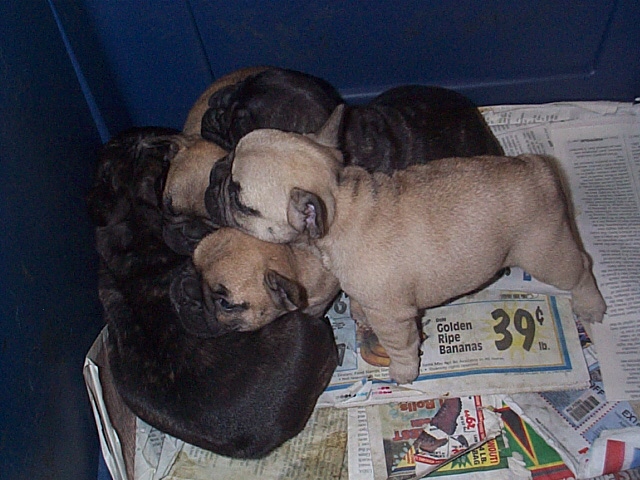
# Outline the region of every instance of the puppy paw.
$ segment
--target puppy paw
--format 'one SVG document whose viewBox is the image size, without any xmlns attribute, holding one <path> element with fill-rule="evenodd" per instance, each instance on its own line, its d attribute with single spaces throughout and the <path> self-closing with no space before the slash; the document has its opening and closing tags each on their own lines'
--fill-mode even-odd
<svg viewBox="0 0 640 480">
<path fill-rule="evenodd" d="M 358 332 L 361 336 L 360 347 L 360 353 L 362 358 L 368 363 L 374 366 L 389 367 L 390 365 L 390 358 L 386 351 L 379 342 L 378 338 L 372 330 L 368 329 L 362 329 L 359 327 Z"/>
<path fill-rule="evenodd" d="M 396 361 L 392 360 L 389 369 L 389 374 L 392 380 L 398 383 L 399 385 L 412 383 L 418 376 L 419 372 L 419 361 L 417 358 L 415 363 L 407 364 L 401 364 Z"/>
<path fill-rule="evenodd" d="M 579 321 L 590 323 L 602 323 L 604 315 L 606 311 L 606 304 L 600 293 L 586 297 L 582 296 L 578 297 L 574 296 L 572 300 L 572 305 L 573 311 Z"/>
</svg>

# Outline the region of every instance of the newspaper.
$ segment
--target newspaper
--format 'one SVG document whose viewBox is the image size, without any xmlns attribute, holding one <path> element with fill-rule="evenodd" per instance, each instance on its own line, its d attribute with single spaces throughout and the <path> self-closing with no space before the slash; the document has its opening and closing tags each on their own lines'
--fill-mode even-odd
<svg viewBox="0 0 640 480">
<path fill-rule="evenodd" d="M 507 458 L 503 455 L 504 445 L 499 437 L 501 430 L 500 417 L 491 410 L 501 405 L 498 397 L 467 396 L 468 397 L 433 400 L 419 400 L 353 408 L 349 409 L 349 471 L 351 480 L 401 480 L 418 479 L 438 469 L 438 474 L 454 478 L 466 473 L 474 473 L 476 479 L 484 478 L 488 480 L 511 479 L 518 478 L 514 471 L 509 471 Z"/>
<path fill-rule="evenodd" d="M 333 327 L 340 354 L 340 361 L 328 388 L 319 399 L 319 404 L 342 407 L 406 400 L 427 395 L 431 398 L 442 397 L 541 391 L 586 387 L 589 379 L 568 295 L 548 295 L 497 290 L 486 290 L 465 297 L 444 306 L 428 310 L 422 320 L 422 351 L 420 375 L 412 384 L 399 386 L 388 379 L 388 357 L 383 353 L 375 354 L 380 348 L 376 338 L 370 331 L 359 329 L 351 318 L 348 298 L 344 293 L 336 300 L 327 315 Z"/>
<path fill-rule="evenodd" d="M 293 479 L 306 480 L 347 479 L 348 474 L 344 466 L 347 437 L 347 411 L 335 409 L 316 409 L 304 430 L 263 459 L 255 460 L 241 460 L 220 456 L 178 440 L 157 430 L 138 419 L 137 424 L 135 475 L 136 480 L 209 480 L 213 477 L 217 480 L 284 480 Z"/>
<path fill-rule="evenodd" d="M 112 424 L 103 395 L 103 390 L 99 374 L 99 368 L 96 361 L 101 350 L 106 348 L 105 343 L 108 332 L 106 326 L 95 340 L 85 359 L 83 370 L 83 374 L 96 424 L 102 453 L 113 480 L 126 480 L 127 476 L 125 463 L 122 452 L 122 447 L 119 436 Z"/>
<path fill-rule="evenodd" d="M 605 102 L 581 102 L 572 104 L 557 104 L 534 106 L 505 106 L 485 108 L 483 114 L 509 156 L 527 152 L 552 154 L 559 159 L 567 175 L 573 198 L 578 227 L 587 250 L 593 258 L 595 275 L 608 305 L 608 311 L 602 325 L 587 326 L 598 350 L 607 353 L 600 359 L 606 396 L 610 400 L 640 400 L 640 257 L 637 253 L 640 246 L 640 105 Z"/>
<path fill-rule="evenodd" d="M 605 397 L 600 367 L 592 346 L 586 346 L 585 355 L 588 361 L 591 380 L 589 388 L 582 390 L 536 393 L 530 394 L 517 394 L 506 397 L 506 402 L 521 416 L 527 420 L 555 448 L 578 478 L 588 478 L 609 472 L 603 468 L 610 466 L 614 459 L 613 455 L 607 458 L 607 451 L 596 448 L 602 433 L 621 429 L 636 427 L 633 446 L 640 447 L 640 421 L 632 405 L 626 401 L 608 402 Z M 640 466 L 640 459 L 636 458 L 637 464 L 629 463 L 625 468 Z"/>
</svg>

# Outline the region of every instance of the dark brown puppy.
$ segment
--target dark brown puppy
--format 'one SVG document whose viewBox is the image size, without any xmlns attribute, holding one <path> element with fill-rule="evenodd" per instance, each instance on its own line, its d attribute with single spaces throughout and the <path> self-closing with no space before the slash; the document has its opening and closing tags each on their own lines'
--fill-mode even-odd
<svg viewBox="0 0 640 480">
<path fill-rule="evenodd" d="M 481 155 L 503 155 L 503 150 L 474 103 L 463 95 L 452 90 L 434 86 L 408 85 L 390 89 L 373 99 L 369 104 L 360 106 L 356 105 L 346 106 L 339 136 L 339 147 L 344 154 L 344 164 L 360 166 L 371 172 L 383 172 L 388 173 L 416 164 L 426 163 L 432 160 L 449 157 L 469 157 Z"/>
<path fill-rule="evenodd" d="M 219 454 L 241 458 L 262 457 L 302 430 L 337 364 L 337 354 L 331 328 L 324 319 L 309 317 L 297 312 L 285 315 L 263 329 L 249 333 L 228 332 L 211 318 L 204 320 L 202 300 L 194 304 L 182 301 L 184 289 L 200 291 L 200 281 L 189 258 L 178 256 L 163 243 L 161 202 L 163 181 L 168 169 L 167 156 L 172 144 L 158 140 L 170 133 L 165 129 L 135 129 L 121 134 L 106 144 L 101 152 L 95 181 L 88 198 L 90 214 L 96 226 L 97 249 L 101 259 L 99 292 L 108 325 L 108 356 L 117 390 L 132 411 L 148 423 L 176 437 Z"/>
<path fill-rule="evenodd" d="M 344 164 L 359 166 L 370 172 L 390 173 L 417 164 L 423 164 L 436 159 L 451 157 L 469 157 L 483 155 L 503 155 L 504 151 L 486 123 L 474 102 L 460 93 L 440 87 L 416 85 L 408 85 L 391 89 L 381 94 L 365 105 L 345 105 L 344 112 L 337 134 L 339 148 L 343 154 Z M 222 179 L 230 175 L 233 153 L 216 162 L 211 172 L 209 186 L 205 194 L 205 205 L 213 225 L 226 226 L 220 211 L 220 187 Z"/>
<path fill-rule="evenodd" d="M 343 99 L 334 87 L 323 79 L 301 72 L 293 70 L 272 67 L 264 71 L 250 76 L 243 80 L 218 90 L 209 97 L 209 107 L 202 119 L 201 135 L 206 139 L 212 141 L 227 150 L 232 150 L 242 136 L 256 129 L 263 128 L 272 128 L 300 133 L 314 132 L 323 124 L 337 105 L 343 103 Z"/>
</svg>

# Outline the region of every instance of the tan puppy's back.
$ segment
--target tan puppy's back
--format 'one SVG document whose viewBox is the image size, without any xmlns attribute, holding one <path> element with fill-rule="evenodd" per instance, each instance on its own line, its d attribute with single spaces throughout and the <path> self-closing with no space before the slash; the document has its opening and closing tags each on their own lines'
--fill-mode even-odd
<svg viewBox="0 0 640 480">
<path fill-rule="evenodd" d="M 183 133 L 190 135 L 201 135 L 201 125 L 202 117 L 209 107 L 208 102 L 212 94 L 225 87 L 239 82 L 250 76 L 271 68 L 267 66 L 254 66 L 240 69 L 227 74 L 214 81 L 201 95 L 194 104 L 189 112 L 183 128 Z"/>
<path fill-rule="evenodd" d="M 592 273 L 590 260 L 580 244 L 556 165 L 550 157 L 523 155 L 515 158 L 491 157 L 439 160 L 388 176 L 367 174 L 363 170 L 347 168 L 334 189 L 336 215 L 326 234 L 316 244 L 324 256 L 325 264 L 339 279 L 342 289 L 356 301 L 391 359 L 390 376 L 400 383 L 412 382 L 419 373 L 419 338 L 414 322 L 420 309 L 431 307 L 484 286 L 505 266 L 518 266 L 543 282 L 571 292 L 573 311 L 582 322 L 602 322 L 606 306 Z"/>
<path fill-rule="evenodd" d="M 490 280 L 498 269 L 514 260 L 512 246 L 525 237 L 535 241 L 537 223 L 563 223 L 568 220 L 563 192 L 548 158 L 536 156 L 522 156 L 517 158 L 499 157 L 484 157 L 438 160 L 388 175 L 380 174 L 368 175 L 361 169 L 350 167 L 344 169 L 336 199 L 336 216 L 327 236 L 318 243 L 321 250 L 332 244 L 329 270 L 338 269 L 335 274 L 341 279 L 350 278 L 342 287 L 348 292 L 352 282 L 368 285 L 357 290 L 369 290 L 372 296 L 390 288 L 409 298 L 426 289 L 430 304 L 438 303 L 478 287 L 478 276 Z M 363 269 L 365 274 L 353 279 L 348 273 Z M 469 270 L 476 272 L 472 277 L 466 275 Z M 383 277 L 373 272 L 383 272 Z"/>
</svg>

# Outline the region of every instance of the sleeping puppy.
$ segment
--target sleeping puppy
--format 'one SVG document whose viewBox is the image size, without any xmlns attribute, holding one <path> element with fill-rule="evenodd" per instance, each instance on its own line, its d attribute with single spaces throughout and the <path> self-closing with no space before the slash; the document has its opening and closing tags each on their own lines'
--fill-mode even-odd
<svg viewBox="0 0 640 480">
<path fill-rule="evenodd" d="M 201 134 L 206 139 L 212 141 L 228 151 L 232 150 L 240 138 L 251 131 L 260 128 L 271 128 L 302 133 L 313 132 L 322 126 L 335 107 L 344 102 L 335 88 L 323 79 L 298 71 L 272 67 L 238 82 L 218 90 L 208 98 L 209 108 L 202 118 Z"/>
<path fill-rule="evenodd" d="M 256 128 L 275 128 L 303 133 L 316 130 L 326 121 L 334 108 L 342 101 L 336 90 L 324 80 L 296 71 L 263 66 L 240 69 L 222 77 L 211 85 L 199 98 L 190 111 L 183 130 L 185 136 L 172 139 L 175 143 L 171 156 L 164 197 L 165 213 L 164 239 L 174 251 L 183 255 L 190 255 L 199 241 L 213 230 L 204 207 L 204 195 L 212 165 L 227 153 L 222 149 L 234 144 L 243 135 Z M 200 132 L 209 142 L 200 138 Z"/>
<path fill-rule="evenodd" d="M 201 135 L 201 126 L 202 118 L 209 108 L 209 100 L 212 95 L 219 90 L 239 83 L 248 77 L 266 70 L 272 67 L 264 66 L 256 66 L 239 69 L 227 74 L 214 81 L 200 96 L 196 101 L 190 110 L 183 127 L 183 133 L 187 135 Z"/>
<path fill-rule="evenodd" d="M 158 141 L 168 141 L 173 143 L 173 147 L 168 153 L 170 164 L 166 182 L 164 200 L 164 223 L 163 234 L 166 242 L 174 251 L 183 255 L 190 255 L 199 241 L 213 230 L 204 207 L 204 192 L 208 184 L 208 175 L 215 161 L 227 153 L 214 143 L 203 140 L 200 136 L 202 118 L 209 107 L 209 98 L 218 90 L 238 84 L 248 77 L 270 68 L 266 66 L 257 66 L 239 69 L 221 77 L 211 84 L 200 96 L 190 110 L 184 125 L 182 134 L 169 139 Z"/>
<path fill-rule="evenodd" d="M 169 165 L 163 192 L 163 237 L 168 246 L 175 252 L 184 255 L 191 255 L 197 245 L 204 237 L 215 229 L 204 206 L 204 199 L 208 183 L 209 173 L 216 161 L 225 156 L 226 152 L 215 144 L 195 135 L 174 134 L 157 140 L 172 145 L 164 157 Z"/>
<path fill-rule="evenodd" d="M 208 214 L 205 208 L 204 201 L 205 191 L 209 184 L 209 174 L 215 163 L 226 156 L 227 152 L 214 143 L 205 140 L 198 136 L 190 136 L 178 134 L 169 137 L 164 140 L 171 143 L 171 150 L 168 154 L 169 167 L 163 193 L 163 205 L 168 212 L 176 216 L 183 215 L 193 215 L 203 218 L 208 218 Z"/>
<path fill-rule="evenodd" d="M 338 280 L 322 266 L 320 259 L 305 250 L 284 245 L 264 242 L 233 228 L 222 228 L 202 239 L 196 248 L 193 257 L 194 264 L 202 279 L 202 293 L 196 292 L 204 298 L 205 315 L 235 330 L 243 331 L 259 329 L 288 311 L 299 310 L 312 316 L 322 316 L 339 292 Z"/>
<path fill-rule="evenodd" d="M 541 281 L 571 292 L 573 310 L 580 321 L 601 322 L 606 308 L 593 276 L 589 258 L 580 245 L 559 174 L 552 159 L 543 156 L 448 158 L 386 174 L 370 174 L 360 167 L 344 167 L 338 145 L 338 131 L 342 107 L 338 108 L 317 135 L 302 135 L 268 129 L 253 131 L 238 142 L 229 176 L 221 180 L 221 212 L 226 223 L 265 241 L 309 243 L 325 265 L 338 279 L 343 290 L 357 302 L 390 358 L 390 376 L 399 383 L 413 382 L 419 371 L 419 337 L 415 322 L 418 312 L 469 292 L 487 283 L 500 269 L 517 265 Z"/>
<path fill-rule="evenodd" d="M 203 300 L 192 293 L 200 291 L 200 280 L 190 258 L 177 255 L 163 243 L 161 202 L 163 181 L 167 171 L 166 157 L 172 145 L 161 140 L 169 132 L 163 129 L 135 129 L 123 133 L 106 144 L 101 151 L 95 181 L 88 198 L 90 214 L 96 225 L 97 248 L 100 258 L 99 293 L 108 325 L 108 357 L 117 391 L 135 414 L 153 426 L 174 436 L 218 454 L 241 458 L 262 457 L 302 430 L 337 364 L 337 353 L 331 328 L 324 319 L 295 312 L 286 314 L 264 328 L 250 333 L 233 332 L 211 319 L 204 320 Z"/>
</svg>

